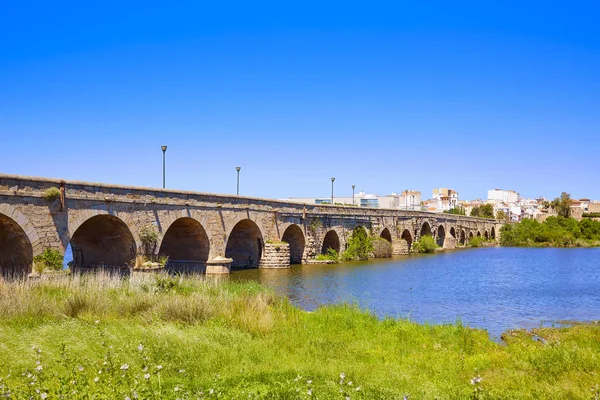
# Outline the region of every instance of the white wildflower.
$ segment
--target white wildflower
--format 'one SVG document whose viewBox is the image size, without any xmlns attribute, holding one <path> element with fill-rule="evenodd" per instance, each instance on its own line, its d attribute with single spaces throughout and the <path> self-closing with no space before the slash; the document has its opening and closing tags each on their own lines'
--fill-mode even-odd
<svg viewBox="0 0 600 400">
<path fill-rule="evenodd" d="M 36 370 L 41 371 L 42 371 L 43 368 L 42 365 L 38 365 L 36 368 Z"/>
<path fill-rule="evenodd" d="M 140 343 L 137 348 L 141 353 L 144 349 L 144 347 L 142 343 Z"/>
<path fill-rule="evenodd" d="M 147 381 L 150 377 L 150 374 L 149 373 L 145 373 L 147 374 L 144 374 L 144 377 Z"/>
<path fill-rule="evenodd" d="M 125 371 L 129 369 L 129 365 L 127 364 L 123 364 L 120 368 L 121 370 Z"/>
<path fill-rule="evenodd" d="M 99 377 L 98 376 L 94 378 L 94 382 L 98 382 L 99 381 Z"/>
</svg>

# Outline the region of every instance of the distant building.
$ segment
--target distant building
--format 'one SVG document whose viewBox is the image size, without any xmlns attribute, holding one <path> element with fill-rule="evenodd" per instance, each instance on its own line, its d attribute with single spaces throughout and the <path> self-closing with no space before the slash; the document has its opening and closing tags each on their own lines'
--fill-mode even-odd
<svg viewBox="0 0 600 400">
<path fill-rule="evenodd" d="M 513 190 L 491 189 L 493 190 L 488 190 L 488 202 L 495 203 L 501 203 L 514 204 L 518 203 L 520 199 L 520 194 Z"/>
<path fill-rule="evenodd" d="M 459 199 L 458 192 L 451 189 L 445 188 L 440 188 L 436 189 L 433 189 L 433 199 L 436 207 L 436 211 L 440 212 L 447 211 L 457 206 Z"/>
<path fill-rule="evenodd" d="M 404 210 L 421 210 L 421 195 L 420 191 L 406 190 L 401 193 L 403 194 L 394 193 L 384 196 L 380 196 L 376 194 L 368 194 L 362 191 L 356 194 L 353 199 L 352 197 L 334 197 L 334 203 L 341 205 L 353 205 L 368 208 L 401 209 Z M 331 204 L 331 197 L 322 197 L 316 198 L 290 198 L 285 200 L 288 201 L 306 204 Z"/>
</svg>

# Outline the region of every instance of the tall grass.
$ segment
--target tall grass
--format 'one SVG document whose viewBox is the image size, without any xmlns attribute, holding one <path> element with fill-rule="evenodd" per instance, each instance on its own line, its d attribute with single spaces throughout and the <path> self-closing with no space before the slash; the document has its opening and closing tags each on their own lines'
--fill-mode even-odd
<svg viewBox="0 0 600 400">
<path fill-rule="evenodd" d="M 383 320 L 353 305 L 339 305 L 320 308 L 313 312 L 299 310 L 255 282 L 233 282 L 200 277 L 176 278 L 165 275 L 126 279 L 101 274 L 89 276 L 79 276 L 0 283 L 0 397 L 16 398 L 128 398 L 319 399 L 461 399 L 475 398 L 534 399 L 595 398 L 600 378 L 600 326 L 594 324 L 504 333 L 504 344 L 491 341 L 485 331 L 472 329 L 459 323 L 446 325 L 429 325 L 388 318 Z"/>
</svg>

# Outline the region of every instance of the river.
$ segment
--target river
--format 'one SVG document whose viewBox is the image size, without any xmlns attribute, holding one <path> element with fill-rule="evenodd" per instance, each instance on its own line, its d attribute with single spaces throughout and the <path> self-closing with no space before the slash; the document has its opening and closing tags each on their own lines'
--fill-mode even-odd
<svg viewBox="0 0 600 400">
<path fill-rule="evenodd" d="M 387 316 L 405 318 L 422 323 L 451 323 L 461 320 L 463 324 L 485 329 L 495 338 L 508 329 L 529 328 L 572 320 L 583 321 L 600 320 L 600 248 L 587 249 L 537 248 L 494 248 L 467 249 L 441 252 L 431 255 L 417 255 L 332 265 L 297 265 L 289 269 L 273 270 L 259 269 L 236 271 L 231 274 L 231 279 L 253 279 L 286 296 L 296 305 L 308 310 L 313 310 L 321 305 L 352 301 L 382 317 Z"/>
</svg>

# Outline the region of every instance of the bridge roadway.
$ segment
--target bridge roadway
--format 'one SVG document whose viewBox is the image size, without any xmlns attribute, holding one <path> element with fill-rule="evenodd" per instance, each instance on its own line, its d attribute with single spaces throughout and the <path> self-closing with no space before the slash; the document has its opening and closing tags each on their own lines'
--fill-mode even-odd
<svg viewBox="0 0 600 400">
<path fill-rule="evenodd" d="M 325 205 L 306 205 L 278 200 L 148 188 L 0 174 L 0 267 L 3 273 L 25 273 L 30 272 L 33 258 L 47 248 L 58 249 L 63 255 L 70 242 L 73 251 L 74 268 L 127 266 L 137 254 L 169 255 L 168 267 L 175 270 L 211 273 L 227 273 L 232 268 L 284 268 L 309 261 L 330 248 L 342 252 L 354 229 L 362 225 L 369 232 L 390 242 L 394 254 L 407 254 L 413 241 L 426 234 L 432 235 L 443 249 L 466 246 L 473 236 L 483 236 L 496 240 L 502 223 L 494 220 L 437 213 Z"/>
</svg>

